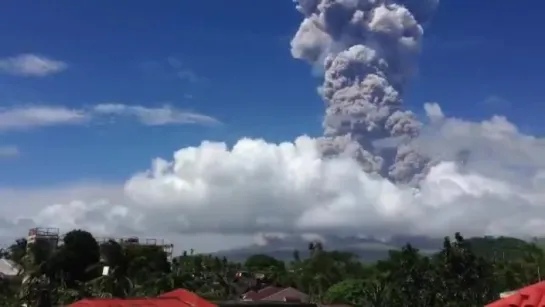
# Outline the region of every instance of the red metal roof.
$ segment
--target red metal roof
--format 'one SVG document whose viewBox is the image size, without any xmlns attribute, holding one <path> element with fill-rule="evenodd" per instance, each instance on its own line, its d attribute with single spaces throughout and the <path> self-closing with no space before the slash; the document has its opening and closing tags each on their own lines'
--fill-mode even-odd
<svg viewBox="0 0 545 307">
<path fill-rule="evenodd" d="M 170 298 L 174 298 L 192 307 L 217 307 L 217 305 L 210 302 L 202 298 L 196 294 L 190 291 L 183 289 L 178 289 L 165 293 L 159 296 L 159 298 L 164 298 L 168 299 Z"/>
<path fill-rule="evenodd" d="M 485 307 L 545 307 L 545 282 L 540 282 L 518 290 L 517 289 L 516 293 L 487 305 Z"/>
<path fill-rule="evenodd" d="M 80 300 L 68 306 L 70 307 L 135 307 L 139 306 L 156 307 L 217 307 L 217 305 L 213 304 L 193 293 L 184 289 L 179 289 L 165 293 L 156 298 L 121 299 L 88 299 Z"/>
<path fill-rule="evenodd" d="M 188 305 L 175 298 L 146 298 L 144 299 L 88 299 L 80 300 L 68 306 L 73 307 L 135 307 L 139 306 L 146 307 L 188 307 Z"/>
</svg>

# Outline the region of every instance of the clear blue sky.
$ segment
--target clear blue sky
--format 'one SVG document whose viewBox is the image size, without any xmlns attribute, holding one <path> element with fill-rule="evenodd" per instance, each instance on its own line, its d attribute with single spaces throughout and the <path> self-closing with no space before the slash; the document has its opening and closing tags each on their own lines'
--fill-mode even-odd
<svg viewBox="0 0 545 307">
<path fill-rule="evenodd" d="M 25 131 L 0 132 L 0 144 L 14 144 L 20 148 L 20 156 L 10 159 L 0 159 L 0 186 L 39 186 L 84 180 L 121 181 L 138 170 L 147 169 L 152 158 L 159 156 L 169 158 L 175 150 L 185 146 L 197 145 L 204 139 L 232 142 L 242 137 L 262 137 L 270 141 L 290 140 L 301 134 L 319 135 L 323 105 L 315 91 L 319 80 L 311 76 L 309 65 L 290 58 L 289 41 L 302 19 L 290 0 L 261 1 L 249 0 L 227 1 L 223 0 L 205 1 L 173 0 L 152 1 L 106 0 L 84 1 L 47 1 L 20 0 L 0 2 L 1 38 L 0 59 L 26 53 L 38 54 L 66 62 L 69 68 L 58 74 L 42 78 L 26 78 L 0 74 L 0 108 L 40 104 L 81 108 L 105 102 L 157 107 L 167 102 L 180 108 L 202 113 L 219 119 L 224 125 L 209 127 L 194 125 L 160 126 L 149 127 L 126 122 L 114 125 L 59 126 Z M 414 81 L 406 98 L 407 107 L 421 114 L 423 102 L 438 101 L 449 116 L 479 119 L 500 112 L 529 132 L 542 133 L 541 120 L 545 45 L 538 25 L 545 3 L 537 0 L 527 0 L 524 5 L 513 5 L 512 1 L 484 0 L 443 0 L 437 15 L 427 30 L 419 75 Z M 181 64 L 177 69 L 169 65 L 168 57 L 177 59 Z M 184 78 L 175 74 L 190 72 L 197 78 Z"/>
</svg>

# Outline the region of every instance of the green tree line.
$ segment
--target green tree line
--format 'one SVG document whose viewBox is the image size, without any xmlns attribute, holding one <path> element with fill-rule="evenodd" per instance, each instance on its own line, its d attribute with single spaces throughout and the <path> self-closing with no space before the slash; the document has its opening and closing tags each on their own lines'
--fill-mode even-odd
<svg viewBox="0 0 545 307">
<path fill-rule="evenodd" d="M 151 297 L 178 288 L 185 288 L 211 300 L 237 300 L 242 293 L 271 285 L 296 288 L 308 294 L 312 302 L 328 304 L 347 304 L 364 307 L 446 306 L 453 307 L 483 306 L 497 299 L 502 291 L 517 289 L 540 280 L 545 261 L 543 250 L 535 244 L 512 238 L 474 238 L 466 240 L 458 233 L 445 239 L 441 250 L 432 255 L 424 255 L 408 244 L 400 250 L 391 251 L 388 258 L 371 264 L 362 263 L 355 255 L 343 251 L 327 250 L 318 242 L 309 243 L 310 256 L 302 260 L 298 251 L 294 251 L 293 260 L 285 262 L 263 254 L 250 256 L 243 264 L 215 256 L 185 252 L 170 261 L 161 247 L 135 244 L 121 244 L 111 240 L 100 245 L 91 234 L 82 230 L 74 230 L 65 235 L 62 245 L 52 248 L 47 241 L 38 241 L 29 245 L 25 239 L 17 240 L 1 253 L 3 257 L 17 263 L 21 269 L 18 277 L 0 280 L 0 306 L 63 306 L 83 298 L 98 297 Z M 103 266 L 109 266 L 108 274 L 103 274 Z"/>
</svg>

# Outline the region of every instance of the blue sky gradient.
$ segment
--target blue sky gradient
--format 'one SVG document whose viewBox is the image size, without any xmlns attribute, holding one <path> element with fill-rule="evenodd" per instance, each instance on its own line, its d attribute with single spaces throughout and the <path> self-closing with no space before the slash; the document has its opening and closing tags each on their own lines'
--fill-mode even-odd
<svg viewBox="0 0 545 307">
<path fill-rule="evenodd" d="M 68 63 L 68 69 L 57 74 L 41 78 L 30 78 L 0 74 L 0 109 L 27 105 L 49 105 L 84 108 L 101 103 L 117 103 L 155 107 L 168 103 L 181 109 L 203 113 L 223 122 L 219 126 L 186 125 L 146 126 L 122 120 L 114 124 L 101 123 L 0 132 L 0 144 L 17 145 L 21 153 L 17 157 L 0 159 L 0 185 L 10 187 L 43 186 L 83 181 L 121 182 L 135 172 L 147 168 L 151 159 L 159 156 L 169 158 L 178 148 L 197 145 L 203 140 L 225 141 L 230 144 L 243 137 L 261 137 L 271 141 L 291 140 L 302 134 L 319 135 L 323 103 L 315 92 L 320 80 L 312 76 L 308 65 L 291 58 L 289 43 L 302 18 L 290 0 L 266 1 L 195 1 L 180 0 L 148 1 L 109 0 L 48 2 L 22 0 L 1 2 L 0 7 L 0 35 L 3 39 L 0 59 L 27 53 L 37 54 Z M 444 0 L 427 30 L 419 71 L 406 96 L 406 106 L 421 115 L 423 102 L 438 101 L 449 116 L 480 120 L 497 113 L 505 115 L 525 132 L 541 134 L 542 91 L 545 45 L 537 36 L 536 22 L 545 8 L 545 3 L 531 0 L 532 5 L 514 5 L 508 1 L 480 0 Z"/>
</svg>

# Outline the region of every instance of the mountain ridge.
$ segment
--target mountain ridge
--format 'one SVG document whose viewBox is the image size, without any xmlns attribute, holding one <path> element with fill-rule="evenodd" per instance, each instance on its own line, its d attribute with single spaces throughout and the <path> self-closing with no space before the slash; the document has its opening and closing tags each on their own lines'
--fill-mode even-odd
<svg viewBox="0 0 545 307">
<path fill-rule="evenodd" d="M 353 253 L 359 257 L 362 262 L 372 262 L 388 258 L 390 251 L 399 249 L 408 244 L 426 254 L 432 254 L 440 250 L 443 246 L 444 238 L 437 238 L 422 236 L 397 235 L 385 240 L 369 237 L 349 236 L 345 237 L 337 236 L 322 236 L 322 240 L 312 240 L 299 236 L 265 236 L 263 244 L 253 244 L 245 247 L 215 252 L 214 255 L 228 258 L 229 260 L 242 262 L 252 255 L 259 254 L 265 254 L 284 261 L 292 261 L 294 252 L 297 250 L 303 259 L 309 256 L 307 247 L 310 242 L 317 241 L 322 242 L 326 250 L 335 250 Z M 511 257 L 517 257 L 518 253 L 532 246 L 540 248 L 545 247 L 544 238 L 534 238 L 527 240 L 504 236 L 483 236 L 481 237 L 472 237 L 467 239 L 476 253 L 482 256 L 489 257 L 496 254 Z"/>
<path fill-rule="evenodd" d="M 310 240 L 301 236 L 265 236 L 263 244 L 253 244 L 245 247 L 219 251 L 214 253 L 214 255 L 224 257 L 234 261 L 243 261 L 250 256 L 256 254 L 265 254 L 286 261 L 293 259 L 293 253 L 297 250 L 301 257 L 308 257 L 308 252 L 307 247 L 310 242 L 315 241 L 321 241 L 327 250 L 336 250 L 350 252 L 358 256 L 362 261 L 367 262 L 376 261 L 386 258 L 390 250 L 398 250 L 408 243 L 425 253 L 432 253 L 440 249 L 444 239 L 442 238 L 432 238 L 421 236 L 408 236 L 400 235 L 384 240 L 371 237 L 367 237 L 349 236 L 345 237 L 337 236 L 323 236 L 318 240 Z"/>
</svg>

